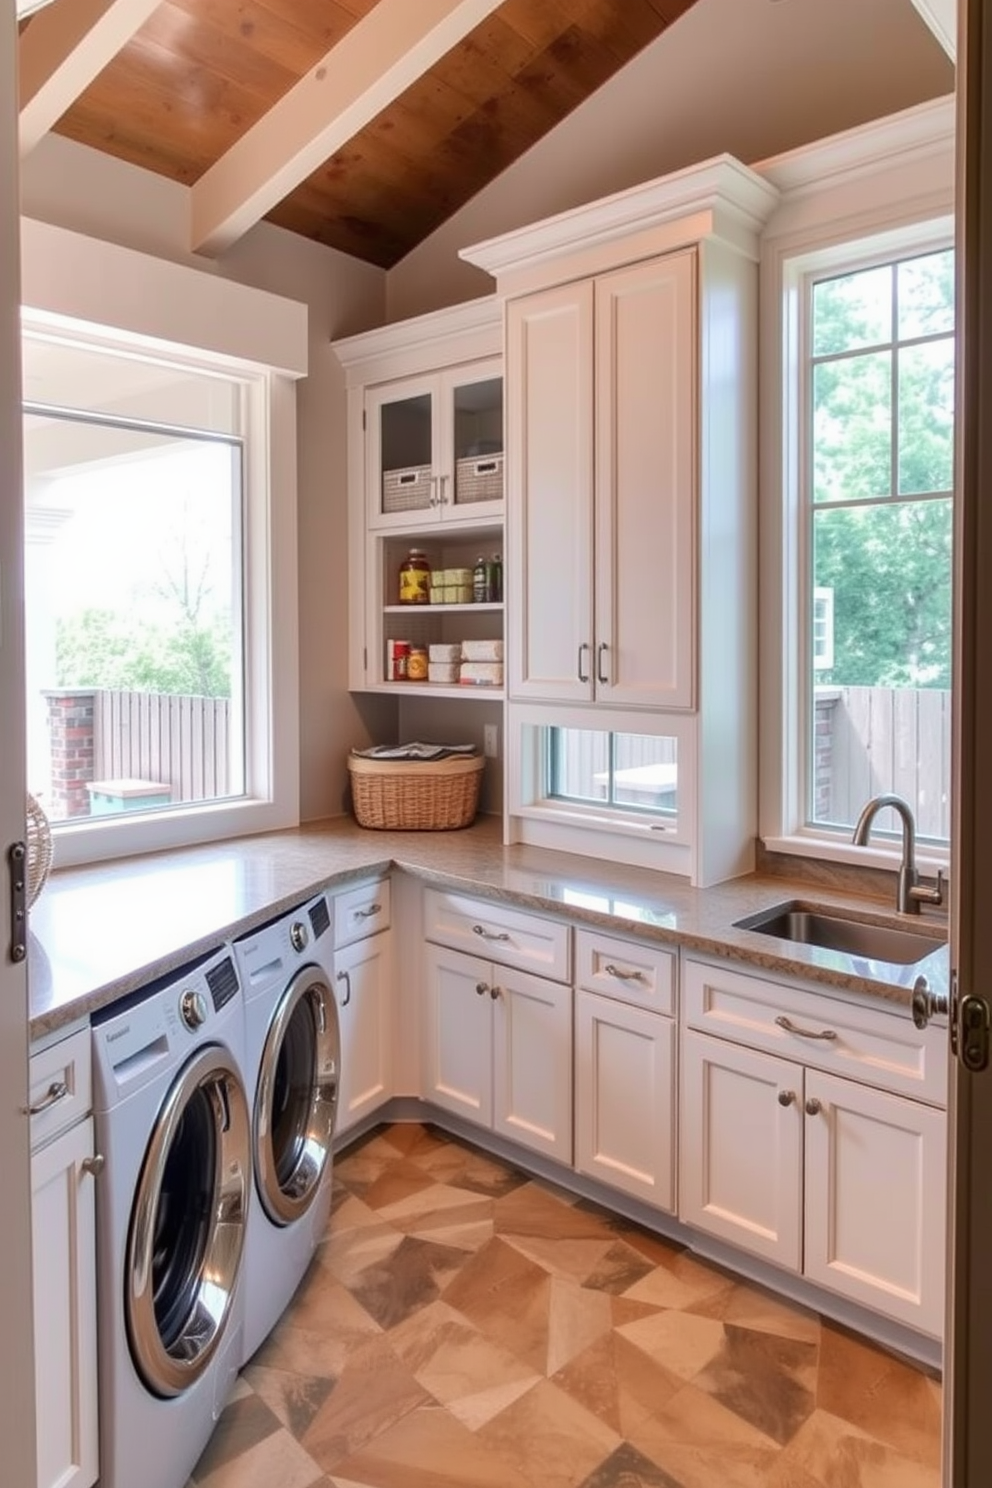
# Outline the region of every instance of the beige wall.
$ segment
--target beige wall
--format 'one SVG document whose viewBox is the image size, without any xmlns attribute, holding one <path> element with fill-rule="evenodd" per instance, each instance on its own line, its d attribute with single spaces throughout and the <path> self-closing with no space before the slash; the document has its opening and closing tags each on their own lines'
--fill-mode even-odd
<svg viewBox="0 0 992 1488">
<path fill-rule="evenodd" d="M 691 11 L 388 273 L 388 317 L 394 321 L 490 292 L 493 284 L 484 272 L 457 259 L 459 248 L 727 151 L 748 164 L 952 91 L 954 69 L 909 0 L 697 0 Z"/>
<path fill-rule="evenodd" d="M 301 816 L 305 821 L 338 814 L 343 810 L 347 750 L 354 744 L 394 737 L 396 708 L 394 700 L 353 699 L 347 691 L 346 437 L 343 373 L 330 347 L 330 340 L 381 323 L 384 312 L 384 272 L 263 222 L 215 263 L 195 257 L 186 248 L 188 197 L 183 187 L 60 138 L 49 135 L 23 165 L 22 208 L 26 215 L 175 261 L 305 302 L 309 313 L 309 376 L 298 385 L 298 496 Z"/>
</svg>

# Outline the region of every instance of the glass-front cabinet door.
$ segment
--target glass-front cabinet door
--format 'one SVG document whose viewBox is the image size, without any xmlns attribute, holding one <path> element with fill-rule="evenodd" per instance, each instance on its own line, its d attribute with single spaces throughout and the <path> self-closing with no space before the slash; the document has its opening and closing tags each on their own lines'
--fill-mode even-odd
<svg viewBox="0 0 992 1488">
<path fill-rule="evenodd" d="M 397 381 L 367 389 L 365 412 L 370 527 L 420 528 L 439 521 L 467 520 L 478 521 L 503 515 L 503 385 L 500 359 L 496 358 L 425 376 Z"/>
</svg>

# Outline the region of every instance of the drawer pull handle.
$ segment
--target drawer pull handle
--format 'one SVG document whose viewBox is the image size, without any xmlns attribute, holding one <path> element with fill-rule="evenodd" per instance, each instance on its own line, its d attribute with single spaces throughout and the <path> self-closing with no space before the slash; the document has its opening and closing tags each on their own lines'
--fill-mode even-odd
<svg viewBox="0 0 992 1488">
<path fill-rule="evenodd" d="M 789 1090 L 779 1090 L 777 1098 L 779 1104 L 783 1107 L 788 1107 L 794 1104 L 796 1100 L 796 1092 Z"/>
<path fill-rule="evenodd" d="M 637 969 L 631 970 L 622 969 L 611 963 L 607 963 L 604 967 L 605 972 L 611 977 L 623 980 L 629 980 L 642 981 L 646 980 L 643 972 Z"/>
<path fill-rule="evenodd" d="M 27 1108 L 27 1115 L 38 1115 L 51 1108 L 63 1099 L 69 1094 L 69 1088 L 66 1082 L 60 1080 L 54 1082 L 50 1085 L 47 1093 L 41 1100 Z"/>
<path fill-rule="evenodd" d="M 347 970 L 341 969 L 336 974 L 336 981 L 344 981 L 345 985 L 345 996 L 341 1004 L 342 1008 L 347 1007 L 351 999 L 351 992 L 350 977 Z"/>
<path fill-rule="evenodd" d="M 506 932 L 493 932 L 489 931 L 479 924 L 474 924 L 472 927 L 473 932 L 483 938 L 490 941 L 505 942 L 510 941 L 510 935 Z"/>
<path fill-rule="evenodd" d="M 483 980 L 477 983 L 475 988 L 477 995 L 484 996 L 486 992 L 490 990 L 488 986 Z"/>
<path fill-rule="evenodd" d="M 780 1015 L 775 1018 L 776 1025 L 782 1028 L 787 1032 L 802 1037 L 814 1040 L 833 1041 L 837 1039 L 838 1035 L 834 1030 L 828 1029 L 817 1031 L 805 1029 L 795 1024 L 785 1015 Z"/>
<path fill-rule="evenodd" d="M 822 1108 L 820 1100 L 814 1097 L 812 1097 L 806 1100 L 805 1107 L 806 1113 L 811 1116 L 815 1116 L 821 1112 Z"/>
<path fill-rule="evenodd" d="M 355 919 L 362 920 L 370 918 L 381 912 L 383 906 L 377 902 L 367 908 L 363 908 L 355 910 Z"/>
<path fill-rule="evenodd" d="M 104 1169 L 106 1160 L 104 1154 L 94 1154 L 93 1156 L 84 1158 L 81 1164 L 82 1170 L 95 1178 L 99 1176 Z"/>
</svg>

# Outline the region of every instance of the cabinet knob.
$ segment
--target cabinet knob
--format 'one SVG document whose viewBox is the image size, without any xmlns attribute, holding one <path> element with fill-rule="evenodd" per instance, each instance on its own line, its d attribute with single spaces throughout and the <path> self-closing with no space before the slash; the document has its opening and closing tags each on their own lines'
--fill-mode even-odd
<svg viewBox="0 0 992 1488">
<path fill-rule="evenodd" d="M 788 1107 L 794 1104 L 796 1100 L 796 1093 L 791 1090 L 779 1090 L 777 1098 L 779 1104 L 783 1107 Z"/>
<path fill-rule="evenodd" d="M 489 988 L 490 998 L 495 1001 L 501 996 L 501 989 L 496 985 L 494 985 Z"/>
<path fill-rule="evenodd" d="M 487 984 L 483 981 L 478 981 L 475 988 L 477 995 L 482 996 L 488 991 L 490 990 Z"/>
<path fill-rule="evenodd" d="M 808 1115 L 814 1116 L 820 1113 L 822 1109 L 822 1105 L 819 1099 L 812 1097 L 806 1100 L 805 1105 L 805 1110 Z"/>
<path fill-rule="evenodd" d="M 106 1160 L 104 1154 L 93 1154 L 95 1155 L 84 1158 L 81 1164 L 83 1172 L 91 1175 L 95 1178 L 99 1176 L 104 1169 Z"/>
</svg>

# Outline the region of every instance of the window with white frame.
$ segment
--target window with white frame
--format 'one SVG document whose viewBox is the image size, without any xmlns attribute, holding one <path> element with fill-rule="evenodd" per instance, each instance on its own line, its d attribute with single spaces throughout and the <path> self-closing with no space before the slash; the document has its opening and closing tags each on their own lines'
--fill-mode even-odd
<svg viewBox="0 0 992 1488">
<path fill-rule="evenodd" d="M 65 862 L 227 835 L 295 819 L 295 792 L 278 802 L 278 749 L 270 675 L 276 617 L 271 605 L 270 382 L 264 371 L 53 331 L 26 320 L 23 337 L 26 644 L 28 783 L 54 825 L 56 861 Z"/>
<path fill-rule="evenodd" d="M 945 847 L 949 834 L 952 518 L 954 375 L 954 249 L 946 248 L 809 275 L 803 281 L 800 335 L 804 417 L 799 492 L 800 595 L 805 619 L 798 699 L 802 712 L 801 812 L 804 831 L 848 835 L 865 801 L 880 792 L 894 792 L 910 801 L 921 838 Z M 877 833 L 899 830 L 897 821 L 878 817 Z"/>
</svg>

